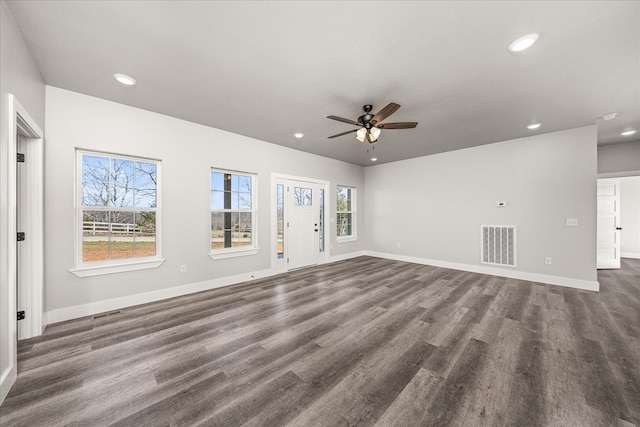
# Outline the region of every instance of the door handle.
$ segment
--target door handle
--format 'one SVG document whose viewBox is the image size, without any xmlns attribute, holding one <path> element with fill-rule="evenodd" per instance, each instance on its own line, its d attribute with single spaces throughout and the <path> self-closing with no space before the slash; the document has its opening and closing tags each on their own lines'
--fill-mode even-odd
<svg viewBox="0 0 640 427">
<path fill-rule="evenodd" d="M 318 229 L 314 229 L 315 232 L 318 232 Z"/>
<path fill-rule="evenodd" d="M 616 227 L 616 230 L 622 230 L 622 228 L 620 227 Z"/>
</svg>

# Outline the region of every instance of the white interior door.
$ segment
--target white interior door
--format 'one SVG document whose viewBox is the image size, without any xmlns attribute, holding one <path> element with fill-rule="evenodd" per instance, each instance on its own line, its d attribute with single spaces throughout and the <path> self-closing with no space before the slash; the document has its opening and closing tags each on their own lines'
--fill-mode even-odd
<svg viewBox="0 0 640 427">
<path fill-rule="evenodd" d="M 618 179 L 599 179 L 597 185 L 597 269 L 620 269 L 620 196 L 619 192 L 620 184 Z"/>
<path fill-rule="evenodd" d="M 320 209 L 319 200 L 319 184 L 292 180 L 287 180 L 287 212 L 286 219 L 288 226 L 285 232 L 288 263 L 289 270 L 305 267 L 318 264 L 319 252 L 320 219 L 319 214 Z"/>
</svg>

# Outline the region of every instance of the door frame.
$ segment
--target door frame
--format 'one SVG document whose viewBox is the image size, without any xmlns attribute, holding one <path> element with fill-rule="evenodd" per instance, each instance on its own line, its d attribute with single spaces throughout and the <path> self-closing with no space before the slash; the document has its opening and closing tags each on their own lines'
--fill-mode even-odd
<svg viewBox="0 0 640 427">
<path fill-rule="evenodd" d="M 619 178 L 597 178 L 597 197 L 596 246 L 596 265 L 597 269 L 620 269 L 620 240 L 621 234 L 619 229 L 620 225 L 619 221 L 620 217 L 620 183 Z M 609 199 L 614 198 L 614 222 L 613 227 L 618 227 L 607 231 L 614 234 L 614 257 L 605 259 L 600 256 L 600 244 L 601 227 L 603 227 L 604 223 L 600 214 L 600 199 L 601 201 L 600 186 L 601 183 L 610 183 L 615 189 L 613 196 L 609 195 L 601 195 Z"/>
<path fill-rule="evenodd" d="M 616 178 L 633 177 L 637 176 L 640 177 L 640 170 L 631 170 L 627 171 L 614 172 L 602 173 L 597 173 L 596 180 L 612 178 Z M 595 197 L 597 203 L 597 191 Z M 596 236 L 597 234 L 597 222 L 596 224 Z M 597 238 L 596 240 L 596 252 L 597 250 Z M 596 262 L 597 264 L 597 259 Z"/>
<path fill-rule="evenodd" d="M 280 181 L 284 181 L 293 180 L 317 184 L 320 189 L 324 190 L 324 222 L 323 226 L 324 236 L 324 252 L 318 256 L 318 264 L 322 264 L 327 263 L 330 257 L 330 249 L 331 249 L 329 232 L 330 226 L 331 198 L 329 193 L 330 185 L 329 181 L 313 178 L 303 177 L 279 173 L 271 173 L 270 188 L 271 199 L 270 208 L 270 251 L 271 269 L 276 272 L 284 272 L 288 271 L 287 262 L 287 245 L 285 245 L 285 256 L 280 260 L 277 255 L 277 226 L 276 222 L 277 214 L 277 193 L 276 184 Z M 285 209 L 285 222 L 287 217 L 287 210 Z M 286 208 L 286 196 L 285 198 L 285 206 Z"/>
<path fill-rule="evenodd" d="M 2 102 L 4 114 L 0 117 L 5 134 L 1 137 L 0 152 L 0 220 L 0 234 L 10 237 L 3 240 L 0 249 L 0 306 L 2 314 L 0 321 L 0 342 L 2 346 L 0 353 L 0 403 L 4 400 L 17 375 L 17 348 L 18 330 L 16 317 L 17 267 L 16 227 L 17 223 L 16 209 L 17 197 L 17 132 L 27 136 L 25 155 L 27 159 L 24 166 L 28 165 L 25 187 L 30 189 L 23 199 L 28 201 L 26 209 L 20 209 L 21 218 L 29 243 L 24 253 L 29 263 L 23 283 L 27 284 L 25 306 L 26 315 L 24 330 L 27 335 L 19 338 L 41 335 L 45 325 L 43 313 L 43 173 L 43 132 L 35 121 L 12 94 L 3 94 Z"/>
</svg>

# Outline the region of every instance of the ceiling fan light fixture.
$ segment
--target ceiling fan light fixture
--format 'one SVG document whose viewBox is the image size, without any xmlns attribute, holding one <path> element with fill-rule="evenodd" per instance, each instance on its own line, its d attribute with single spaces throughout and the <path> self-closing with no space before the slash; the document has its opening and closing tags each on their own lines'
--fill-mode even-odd
<svg viewBox="0 0 640 427">
<path fill-rule="evenodd" d="M 356 135 L 356 139 L 360 142 L 364 142 L 366 135 L 367 131 L 365 128 L 361 128 L 357 130 Z"/>
<path fill-rule="evenodd" d="M 530 47 L 538 41 L 540 35 L 536 33 L 532 33 L 519 38 L 511 43 L 508 49 L 512 52 L 519 52 L 524 50 Z"/>
<path fill-rule="evenodd" d="M 373 142 L 377 141 L 381 133 L 381 129 L 380 129 L 376 127 L 373 127 L 369 130 L 370 134 L 370 138 L 371 142 Z"/>
</svg>

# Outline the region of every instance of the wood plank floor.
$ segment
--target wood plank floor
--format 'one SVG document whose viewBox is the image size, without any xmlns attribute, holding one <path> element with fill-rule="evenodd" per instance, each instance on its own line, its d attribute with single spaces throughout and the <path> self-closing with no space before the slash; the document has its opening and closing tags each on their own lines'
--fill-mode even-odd
<svg viewBox="0 0 640 427">
<path fill-rule="evenodd" d="M 623 260 L 622 271 L 600 271 L 601 293 L 596 293 L 370 257 L 363 257 L 219 289 L 125 309 L 122 314 L 76 320 L 50 325 L 41 337 L 19 342 L 19 376 L 0 410 L 1 426 L 162 426 L 166 425 L 257 426 L 592 426 L 640 426 L 640 260 Z"/>
</svg>

